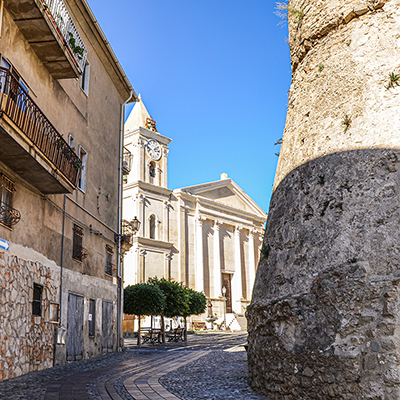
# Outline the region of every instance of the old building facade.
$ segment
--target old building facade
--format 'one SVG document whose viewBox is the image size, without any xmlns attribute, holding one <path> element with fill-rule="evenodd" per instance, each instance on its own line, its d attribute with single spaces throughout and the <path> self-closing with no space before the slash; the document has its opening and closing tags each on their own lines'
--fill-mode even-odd
<svg viewBox="0 0 400 400">
<path fill-rule="evenodd" d="M 118 317 L 121 289 L 119 254 L 122 164 L 122 137 L 123 105 L 128 99 L 135 100 L 136 95 L 85 0 L 5 0 L 0 2 L 1 11 L 0 66 L 0 305 L 0 380 L 69 361 L 78 360 L 117 350 L 121 331 L 121 321 Z"/>
<path fill-rule="evenodd" d="M 399 87 L 400 21 L 400 2 L 396 0 L 381 1 L 293 0 L 289 2 L 289 38 L 292 60 L 293 79 L 289 95 L 287 119 L 252 302 L 249 308 L 249 376 L 251 385 L 272 399 L 355 399 L 400 399 L 400 360 L 399 282 L 400 270 L 399 241 L 400 123 Z"/>
<path fill-rule="evenodd" d="M 124 285 L 146 282 L 149 277 L 171 278 L 205 294 L 212 302 L 214 311 L 221 319 L 224 305 L 221 289 L 226 286 L 227 313 L 242 315 L 250 301 L 266 215 L 258 205 L 236 184 L 223 173 L 218 181 L 172 190 L 167 188 L 167 174 L 170 139 L 157 132 L 155 123 L 140 100 L 134 107 L 125 125 L 125 145 L 133 155 L 132 172 L 125 177 L 124 192 L 124 219 L 129 221 L 136 217 L 141 221 L 140 229 L 134 238 L 133 246 L 124 259 Z"/>
</svg>

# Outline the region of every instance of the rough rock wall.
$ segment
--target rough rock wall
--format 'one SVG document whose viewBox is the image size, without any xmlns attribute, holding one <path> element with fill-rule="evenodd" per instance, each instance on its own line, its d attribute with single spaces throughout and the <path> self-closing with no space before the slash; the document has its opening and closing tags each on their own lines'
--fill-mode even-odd
<svg viewBox="0 0 400 400">
<path fill-rule="evenodd" d="M 376 1 L 301 0 L 289 2 L 291 9 L 300 11 L 289 15 L 289 24 L 293 74 L 286 124 L 264 242 L 251 305 L 248 310 L 249 330 L 249 375 L 252 386 L 274 399 L 400 399 L 400 323 L 399 318 L 400 296 L 398 289 L 400 278 L 400 208 L 399 195 L 400 173 L 400 80 L 390 79 L 400 73 L 400 0 Z"/>
<path fill-rule="evenodd" d="M 10 256 L 0 251 L 0 381 L 41 369 L 52 367 L 53 359 L 54 337 L 54 324 L 49 322 L 49 312 L 50 302 L 58 302 L 58 290 L 56 286 L 59 279 L 50 268 L 38 262 L 27 261 L 15 256 Z M 42 310 L 42 317 L 32 317 L 33 283 L 43 285 Z"/>
</svg>

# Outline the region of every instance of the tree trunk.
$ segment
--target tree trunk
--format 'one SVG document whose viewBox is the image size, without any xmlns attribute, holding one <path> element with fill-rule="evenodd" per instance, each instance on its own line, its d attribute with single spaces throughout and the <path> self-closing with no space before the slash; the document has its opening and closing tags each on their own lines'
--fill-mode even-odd
<svg viewBox="0 0 400 400">
<path fill-rule="evenodd" d="M 162 343 L 165 344 L 165 322 L 164 315 L 161 316 L 162 324 Z"/>
<path fill-rule="evenodd" d="M 138 336 L 137 345 L 140 346 L 141 346 L 141 334 L 140 330 L 141 318 L 139 314 L 138 319 Z"/>
<path fill-rule="evenodd" d="M 185 315 L 184 320 L 184 341 L 187 342 L 187 318 Z"/>
</svg>

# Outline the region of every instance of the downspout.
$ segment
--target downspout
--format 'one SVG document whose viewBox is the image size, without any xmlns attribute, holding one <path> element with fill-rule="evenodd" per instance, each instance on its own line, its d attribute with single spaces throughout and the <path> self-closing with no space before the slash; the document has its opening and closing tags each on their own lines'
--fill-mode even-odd
<svg viewBox="0 0 400 400">
<path fill-rule="evenodd" d="M 5 0 L 1 0 L 0 3 L 0 39 L 2 34 L 3 17 L 4 1 Z"/>
<path fill-rule="evenodd" d="M 121 339 L 122 325 L 122 315 L 123 311 L 122 304 L 122 282 L 123 278 L 122 275 L 121 252 L 122 216 L 123 183 L 122 182 L 123 177 L 122 174 L 124 131 L 125 109 L 125 105 L 131 100 L 134 95 L 133 89 L 132 91 L 131 89 L 129 98 L 121 105 L 120 137 L 119 150 L 118 192 L 118 226 L 117 233 L 118 231 L 117 254 L 117 287 L 117 336 L 117 350 L 122 351 Z"/>
<path fill-rule="evenodd" d="M 59 304 L 59 321 L 58 326 L 55 333 L 54 345 L 53 358 L 53 368 L 56 364 L 56 356 L 57 342 L 58 332 L 62 326 L 62 302 L 63 280 L 63 269 L 64 253 L 65 231 L 66 206 L 66 200 L 68 196 L 64 195 L 63 214 L 62 233 L 61 252 L 60 271 Z"/>
</svg>

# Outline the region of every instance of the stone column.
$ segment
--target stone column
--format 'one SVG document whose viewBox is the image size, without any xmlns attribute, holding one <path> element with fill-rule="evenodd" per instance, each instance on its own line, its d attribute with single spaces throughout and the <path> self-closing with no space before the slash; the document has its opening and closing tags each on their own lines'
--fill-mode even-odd
<svg viewBox="0 0 400 400">
<path fill-rule="evenodd" d="M 145 257 L 147 254 L 147 252 L 143 249 L 139 249 L 138 254 L 138 279 L 139 279 L 138 283 L 142 283 L 146 282 L 146 274 L 145 261 Z"/>
<path fill-rule="evenodd" d="M 167 182 L 168 160 L 169 148 L 165 147 L 163 150 L 163 164 L 162 169 L 163 171 L 162 178 L 160 182 L 160 186 L 167 188 Z"/>
<path fill-rule="evenodd" d="M 145 150 L 146 142 L 140 139 L 138 141 L 139 151 L 138 164 L 139 169 L 137 170 L 140 171 L 139 175 L 139 179 L 143 181 L 145 181 L 146 173 L 146 163 Z"/>
<path fill-rule="evenodd" d="M 220 226 L 223 222 L 215 220 L 214 223 L 214 277 L 213 286 L 214 288 L 212 293 L 215 298 L 222 297 L 221 288 L 221 265 L 220 242 Z"/>
<path fill-rule="evenodd" d="M 171 279 L 171 267 L 172 253 L 170 252 L 165 252 L 164 255 L 165 262 L 164 267 L 164 277 L 167 279 Z"/>
<path fill-rule="evenodd" d="M 156 177 L 156 181 L 158 186 L 162 187 L 162 179 L 163 175 L 162 173 L 163 171 L 160 166 L 157 166 L 156 170 L 157 172 Z"/>
<path fill-rule="evenodd" d="M 137 210 L 136 214 L 138 219 L 141 223 L 139 230 L 136 235 L 140 237 L 144 237 L 145 231 L 145 227 L 146 223 L 144 220 L 145 217 L 144 212 L 144 205 L 145 197 L 141 194 L 137 194 L 136 200 Z"/>
<path fill-rule="evenodd" d="M 179 270 L 178 272 L 179 280 L 183 282 L 187 287 L 189 284 L 189 278 L 187 268 L 187 256 L 186 252 L 187 238 L 187 216 L 186 211 L 185 204 L 183 199 L 179 197 L 178 204 L 178 239 L 179 259 L 178 266 Z"/>
<path fill-rule="evenodd" d="M 171 205 L 169 201 L 164 201 L 164 215 L 163 232 L 164 230 L 163 236 L 163 240 L 167 242 L 169 241 L 169 210 Z"/>
<path fill-rule="evenodd" d="M 203 223 L 205 218 L 198 215 L 196 219 L 196 260 L 195 283 L 195 290 L 200 292 L 204 292 L 204 275 L 203 252 Z"/>
<path fill-rule="evenodd" d="M 241 244 L 240 235 L 241 227 L 237 226 L 234 233 L 235 249 L 235 272 L 232 277 L 232 307 L 234 312 L 241 314 L 242 312 L 241 306 L 242 292 L 242 284 L 241 261 Z"/>
<path fill-rule="evenodd" d="M 249 299 L 247 300 L 250 300 L 252 296 L 253 286 L 254 286 L 255 274 L 256 265 L 255 262 L 255 243 L 254 236 L 257 232 L 256 230 L 250 229 L 249 232 L 249 239 L 248 243 L 249 255 L 249 265 L 248 269 L 249 273 L 248 276 L 248 287 L 250 288 Z"/>
</svg>

